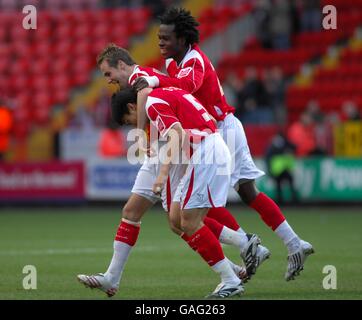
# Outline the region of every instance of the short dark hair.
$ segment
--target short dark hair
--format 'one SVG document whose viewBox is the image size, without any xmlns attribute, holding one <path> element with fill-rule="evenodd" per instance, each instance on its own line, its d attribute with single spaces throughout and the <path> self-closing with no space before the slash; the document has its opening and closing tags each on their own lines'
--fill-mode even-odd
<svg viewBox="0 0 362 320">
<path fill-rule="evenodd" d="M 123 117 L 127 114 L 129 114 L 129 110 L 127 104 L 130 103 L 136 103 L 137 101 L 137 94 L 135 90 L 131 87 L 126 88 L 118 91 L 112 95 L 111 102 L 111 114 L 113 121 L 120 125 L 123 125 Z"/>
<path fill-rule="evenodd" d="M 98 67 L 105 59 L 107 61 L 110 67 L 112 67 L 116 68 L 119 60 L 123 61 L 124 63 L 128 65 L 132 65 L 136 64 L 134 60 L 132 58 L 129 52 L 125 49 L 120 47 L 113 43 L 110 43 L 105 47 L 97 57 L 97 63 Z"/>
<path fill-rule="evenodd" d="M 185 38 L 186 44 L 191 45 L 199 42 L 199 31 L 196 27 L 200 25 L 196 20 L 191 14 L 190 12 L 182 8 L 171 8 L 167 11 L 161 16 L 159 18 L 161 24 L 170 25 L 174 25 L 174 31 L 177 38 L 181 38 L 181 37 Z"/>
</svg>

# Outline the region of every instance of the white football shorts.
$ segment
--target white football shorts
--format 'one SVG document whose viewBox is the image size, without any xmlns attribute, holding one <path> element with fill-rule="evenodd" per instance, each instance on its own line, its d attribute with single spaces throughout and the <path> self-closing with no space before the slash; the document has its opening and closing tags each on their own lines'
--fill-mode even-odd
<svg viewBox="0 0 362 320">
<path fill-rule="evenodd" d="M 231 156 L 228 148 L 219 133 L 215 133 L 205 138 L 200 144 L 192 156 L 190 162 L 173 198 L 173 202 L 180 202 L 181 208 L 184 209 L 203 208 L 220 207 L 225 206 L 227 199 L 228 192 L 230 184 L 231 164 Z"/>
<path fill-rule="evenodd" d="M 262 177 L 265 173 L 257 168 L 251 156 L 243 126 L 240 121 L 232 114 L 228 114 L 223 121 L 218 121 L 218 127 L 219 131 L 230 151 L 232 161 L 231 168 L 231 176 L 230 185 L 236 190 L 238 190 L 239 186 L 243 181 L 252 180 Z"/>
<path fill-rule="evenodd" d="M 185 165 L 172 165 L 169 173 L 169 177 L 161 193 L 161 197 L 153 193 L 152 189 L 159 172 L 160 164 L 155 164 L 150 161 L 150 158 L 146 158 L 138 173 L 134 184 L 131 192 L 137 194 L 145 198 L 154 204 L 161 199 L 164 210 L 168 212 L 169 210 L 173 194 L 175 194 L 176 190 L 185 171 Z"/>
</svg>

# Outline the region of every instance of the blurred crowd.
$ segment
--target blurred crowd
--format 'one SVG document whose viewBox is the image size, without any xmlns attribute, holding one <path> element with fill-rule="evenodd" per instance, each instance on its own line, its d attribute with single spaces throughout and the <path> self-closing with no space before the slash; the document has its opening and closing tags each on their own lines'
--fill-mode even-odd
<svg viewBox="0 0 362 320">
<path fill-rule="evenodd" d="M 169 0 L 103 0 L 99 2 L 101 2 L 101 6 L 104 8 L 112 8 L 121 6 L 130 8 L 135 7 L 146 6 L 151 9 L 152 14 L 155 18 L 162 14 L 167 8 L 167 7 L 172 6 L 178 5 L 182 2 L 181 1 Z"/>
<path fill-rule="evenodd" d="M 349 121 L 361 120 L 361 115 L 357 106 L 353 101 L 346 101 L 342 104 L 340 113 L 335 112 L 323 113 L 316 101 L 312 100 L 308 104 L 298 120 L 290 125 L 287 132 L 288 139 L 296 146 L 296 155 L 300 157 L 315 155 L 328 155 L 333 154 L 333 129 L 337 124 Z"/>
<path fill-rule="evenodd" d="M 321 29 L 321 17 L 322 13 L 320 0 L 298 0 L 294 1 L 284 0 L 256 0 L 255 2 L 254 17 L 257 23 L 257 33 L 260 40 L 265 48 L 282 49 L 288 49 L 291 45 L 291 36 L 295 33 L 309 31 L 317 31 Z"/>
<path fill-rule="evenodd" d="M 285 110 L 284 99 L 286 87 L 286 81 L 280 68 L 276 67 L 265 70 L 262 75 L 258 75 L 256 68 L 252 67 L 248 67 L 245 71 L 243 78 L 239 78 L 233 73 L 229 74 L 223 85 L 224 92 L 227 100 L 230 104 L 236 107 L 235 115 L 244 123 L 252 123 L 256 124 L 271 123 L 277 123 L 281 124 L 285 122 Z"/>
</svg>

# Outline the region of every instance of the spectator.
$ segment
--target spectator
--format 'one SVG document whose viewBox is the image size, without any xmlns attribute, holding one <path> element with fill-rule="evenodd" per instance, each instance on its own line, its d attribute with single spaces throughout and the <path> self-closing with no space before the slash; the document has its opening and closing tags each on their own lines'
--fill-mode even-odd
<svg viewBox="0 0 362 320">
<path fill-rule="evenodd" d="M 316 143 L 315 139 L 314 130 L 313 120 L 310 114 L 306 111 L 300 115 L 300 120 L 291 125 L 288 131 L 288 138 L 296 147 L 296 154 L 298 157 L 302 157 L 310 155 L 316 148 Z"/>
<path fill-rule="evenodd" d="M 245 76 L 242 84 L 241 89 L 238 94 L 238 103 L 239 107 L 236 111 L 236 116 L 240 118 L 243 122 L 250 123 L 268 123 L 273 122 L 273 113 L 268 104 L 268 99 L 266 90 L 263 83 L 258 79 L 257 72 L 254 67 L 250 67 L 245 70 Z"/>
<path fill-rule="evenodd" d="M 270 13 L 269 29 L 271 33 L 272 41 L 272 45 L 274 49 L 288 49 L 290 46 L 290 38 L 293 28 L 292 19 L 291 18 L 292 13 L 290 4 L 288 0 L 274 0 Z"/>
<path fill-rule="evenodd" d="M 351 101 L 345 101 L 342 105 L 342 113 L 341 120 L 344 121 L 352 121 L 361 120 L 361 115 L 355 102 Z"/>
<path fill-rule="evenodd" d="M 301 27 L 303 32 L 310 31 L 320 31 L 321 29 L 321 5 L 320 0 L 301 0 L 302 4 L 301 23 Z"/>
<path fill-rule="evenodd" d="M 122 132 L 119 127 L 113 120 L 109 120 L 108 126 L 101 131 L 101 133 L 98 148 L 98 153 L 100 157 L 107 158 L 118 158 L 127 155 L 127 149 L 124 136 L 123 136 Z"/>
<path fill-rule="evenodd" d="M 310 115 L 313 121 L 314 125 L 314 132 L 316 145 L 315 150 L 310 155 L 326 155 L 331 148 L 331 128 L 325 120 L 325 116 L 321 111 L 318 102 L 314 100 L 308 102 L 306 110 Z"/>
<path fill-rule="evenodd" d="M 1 100 L 0 103 L 0 161 L 2 161 L 6 152 L 7 152 L 10 144 L 10 133 L 12 129 L 13 125 L 13 119 L 11 111 L 10 111 L 8 106 L 6 106 Z"/>
<path fill-rule="evenodd" d="M 255 6 L 253 13 L 253 16 L 255 21 L 257 38 L 258 38 L 264 48 L 270 48 L 272 47 L 271 40 L 271 35 L 269 30 L 270 16 L 271 5 L 270 0 L 257 0 Z"/>
<path fill-rule="evenodd" d="M 228 74 L 226 79 L 222 85 L 225 97 L 229 104 L 237 109 L 238 107 L 238 92 L 241 90 L 242 84 L 240 80 L 236 75 L 234 72 L 232 72 Z"/>
<path fill-rule="evenodd" d="M 295 166 L 295 158 L 294 154 L 296 149 L 295 145 L 290 142 L 282 132 L 280 132 L 272 138 L 271 144 L 268 148 L 266 154 L 266 162 L 269 174 L 272 177 L 276 184 L 276 199 L 278 204 L 282 204 L 285 202 L 283 197 L 282 186 L 285 180 L 288 184 L 291 192 L 292 202 L 294 203 L 298 202 L 298 198 L 297 193 L 295 189 L 294 184 L 293 170 Z"/>
<path fill-rule="evenodd" d="M 273 111 L 275 119 L 277 123 L 281 124 L 285 123 L 285 114 L 286 112 L 284 103 L 285 95 L 285 82 L 282 71 L 279 67 L 274 67 L 271 69 L 266 71 L 264 75 L 264 84 L 268 98 L 268 103 Z"/>
</svg>

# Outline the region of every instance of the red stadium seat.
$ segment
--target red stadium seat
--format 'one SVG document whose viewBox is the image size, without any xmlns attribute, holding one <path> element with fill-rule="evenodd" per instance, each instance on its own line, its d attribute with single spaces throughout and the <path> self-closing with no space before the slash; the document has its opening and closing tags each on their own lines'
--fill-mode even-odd
<svg viewBox="0 0 362 320">
<path fill-rule="evenodd" d="M 66 55 L 62 55 L 55 59 L 53 59 L 50 65 L 49 70 L 50 68 L 50 73 L 54 75 L 59 74 L 61 74 L 68 71 L 70 69 L 71 63 L 71 59 L 70 57 Z M 73 59 L 72 62 L 74 62 Z"/>
<path fill-rule="evenodd" d="M 111 25 L 110 25 L 108 21 L 103 21 L 98 23 L 95 25 L 95 29 L 92 32 L 92 38 L 95 40 L 99 40 L 97 39 L 108 41 L 110 41 L 111 37 L 111 34 L 113 26 Z"/>
<path fill-rule="evenodd" d="M 75 42 L 76 41 L 77 42 L 82 40 L 85 39 L 90 38 L 92 37 L 92 33 L 94 29 L 94 25 L 92 26 L 91 24 L 85 23 L 78 23 L 74 28 L 72 31 L 72 36 Z"/>
<path fill-rule="evenodd" d="M 63 57 L 68 56 L 71 54 L 73 47 L 73 42 L 67 39 L 62 39 L 64 40 L 59 40 L 54 46 L 54 53 L 55 57 Z"/>
</svg>

